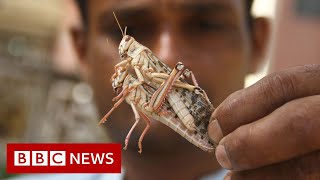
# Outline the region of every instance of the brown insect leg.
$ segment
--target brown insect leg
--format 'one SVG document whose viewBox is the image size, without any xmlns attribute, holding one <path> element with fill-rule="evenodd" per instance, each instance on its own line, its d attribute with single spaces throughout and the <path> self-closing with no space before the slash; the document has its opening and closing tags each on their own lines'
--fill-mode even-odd
<svg viewBox="0 0 320 180">
<path fill-rule="evenodd" d="M 195 86 L 185 83 L 182 82 L 178 80 L 173 84 L 173 87 L 178 88 L 182 88 L 186 89 L 190 91 L 194 91 L 194 90 L 196 86 Z M 160 84 L 166 81 L 165 80 L 165 79 L 160 78 L 156 77 L 154 77 L 153 80 L 155 82 L 159 84 Z"/>
<path fill-rule="evenodd" d="M 144 137 L 150 126 L 151 121 L 150 120 L 144 113 L 140 112 L 139 113 L 144 120 L 146 121 L 147 125 L 141 135 L 139 139 L 138 145 L 139 147 L 139 152 L 141 155 L 142 151 L 142 142 Z"/>
<path fill-rule="evenodd" d="M 150 111 L 157 111 L 161 106 L 167 94 L 171 88 L 172 86 L 177 80 L 180 76 L 184 67 L 184 66 L 181 62 L 177 63 L 174 69 L 170 74 L 166 81 L 160 85 L 160 87 L 156 90 L 152 96 L 150 101 L 147 106 L 146 109 Z"/>
<path fill-rule="evenodd" d="M 122 94 L 124 94 L 119 100 L 119 101 L 115 103 L 111 110 L 100 120 L 99 125 L 100 125 L 105 122 L 107 121 L 107 119 L 114 110 L 124 101 L 126 96 L 128 95 L 128 91 L 126 91 Z"/>
<path fill-rule="evenodd" d="M 198 83 L 192 71 L 189 70 L 190 75 L 193 83 L 196 87 L 200 87 L 198 85 Z"/>
<path fill-rule="evenodd" d="M 120 67 L 125 67 L 127 65 L 128 61 L 127 60 L 123 60 L 125 61 L 122 61 L 119 63 L 115 65 L 114 69 L 115 73 L 112 75 L 111 80 L 113 80 L 117 75 L 118 77 L 118 71 L 116 70 Z"/>
<path fill-rule="evenodd" d="M 191 71 L 187 69 L 184 71 L 184 76 L 190 77 L 191 76 L 192 81 L 195 86 L 198 87 L 199 87 L 198 83 L 192 71 Z M 210 102 L 210 101 L 205 91 L 202 91 L 207 101 Z"/>
<path fill-rule="evenodd" d="M 128 133 L 125 139 L 125 147 L 122 149 L 126 150 L 127 148 L 127 146 L 129 142 L 130 137 L 134 129 L 138 123 L 140 119 L 140 116 L 136 108 L 134 102 L 133 104 L 132 100 L 130 104 L 134 113 L 135 118 L 135 122 Z"/>
<path fill-rule="evenodd" d="M 126 87 L 118 94 L 120 95 L 118 95 L 111 100 L 113 101 L 117 101 L 121 98 L 124 93 L 124 92 L 128 90 L 128 87 Z"/>
</svg>

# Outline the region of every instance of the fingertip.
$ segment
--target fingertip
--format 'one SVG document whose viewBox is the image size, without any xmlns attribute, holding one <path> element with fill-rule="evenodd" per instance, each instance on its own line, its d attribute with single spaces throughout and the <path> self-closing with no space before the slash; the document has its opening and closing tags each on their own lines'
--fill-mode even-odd
<svg viewBox="0 0 320 180">
<path fill-rule="evenodd" d="M 223 134 L 221 128 L 217 119 L 215 119 L 211 121 L 208 126 L 208 134 L 210 139 L 214 142 L 218 144 L 221 139 L 223 138 Z"/>
<path fill-rule="evenodd" d="M 225 147 L 222 145 L 218 145 L 215 151 L 216 158 L 218 162 L 222 167 L 226 169 L 231 170 L 233 169 L 232 165 L 226 151 Z"/>
</svg>

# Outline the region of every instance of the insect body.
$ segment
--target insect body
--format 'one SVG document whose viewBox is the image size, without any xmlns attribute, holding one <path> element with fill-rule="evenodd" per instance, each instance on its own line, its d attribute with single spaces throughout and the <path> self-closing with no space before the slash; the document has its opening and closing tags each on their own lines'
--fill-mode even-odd
<svg viewBox="0 0 320 180">
<path fill-rule="evenodd" d="M 125 143 L 126 148 L 131 134 L 136 125 L 139 121 L 141 117 L 147 122 L 147 126 L 143 132 L 139 140 L 140 153 L 142 150 L 141 142 L 150 125 L 150 118 L 157 120 L 167 125 L 195 145 L 204 150 L 210 152 L 214 151 L 215 146 L 209 139 L 206 131 L 210 116 L 214 109 L 204 91 L 199 88 L 191 71 L 184 69 L 183 63 L 178 63 L 173 70 L 162 62 L 147 48 L 139 43 L 129 36 L 124 36 L 119 46 L 119 53 L 122 61 L 115 66 L 115 72 L 111 79 L 114 91 L 119 95 L 113 99 L 118 101 L 110 111 L 102 119 L 100 123 L 105 122 L 107 118 L 115 108 L 119 106 L 125 99 L 131 106 L 135 115 L 136 121 L 128 133 Z M 185 77 L 191 77 L 195 85 L 190 85 L 185 81 Z"/>
<path fill-rule="evenodd" d="M 174 110 L 179 111 L 173 103 L 177 103 L 176 99 L 180 99 L 179 94 L 175 93 L 168 93 L 172 86 L 177 88 L 181 88 L 186 89 L 190 91 L 196 91 L 200 94 L 200 88 L 193 85 L 190 85 L 186 82 L 179 81 L 180 75 L 172 74 L 171 68 L 169 68 L 157 58 L 153 54 L 148 48 L 140 44 L 132 37 L 125 35 L 122 40 L 119 47 L 119 53 L 122 59 L 120 63 L 116 65 L 116 68 L 125 68 L 131 67 L 134 71 L 141 84 L 146 82 L 158 89 L 153 95 L 151 100 L 147 104 L 146 108 L 150 111 L 157 111 L 162 104 L 166 96 L 168 96 L 169 103 L 171 104 Z M 179 107 L 183 106 L 186 108 L 180 109 L 178 116 L 180 119 L 189 130 L 195 131 L 195 127 L 194 120 L 193 116 L 189 113 L 185 104 L 180 102 Z M 179 73 L 184 73 L 184 76 L 189 76 L 192 72 L 186 69 L 185 71 Z M 185 68 L 182 64 L 180 68 Z"/>
<path fill-rule="evenodd" d="M 202 133 L 195 131 L 191 131 L 187 128 L 185 126 L 177 116 L 176 112 L 173 109 L 168 101 L 166 99 L 163 103 L 160 112 L 149 111 L 145 109 L 145 103 L 149 101 L 156 90 L 155 88 L 145 83 L 144 84 L 140 84 L 138 79 L 129 74 L 125 72 L 120 72 L 118 76 L 114 80 L 113 87 L 114 91 L 120 93 L 113 99 L 118 101 L 111 110 L 107 113 L 103 119 L 107 118 L 115 108 L 119 106 L 124 100 L 131 105 L 136 120 L 134 124 L 130 130 L 125 140 L 125 145 L 124 149 L 126 149 L 129 142 L 130 136 L 136 126 L 142 118 L 147 124 L 139 139 L 138 145 L 140 150 L 139 151 L 141 154 L 142 150 L 142 142 L 144 137 L 150 126 L 150 118 L 157 120 L 168 126 L 187 140 L 205 151 L 210 152 L 214 151 L 214 146 L 208 139 L 203 137 Z M 122 82 L 120 81 L 123 74 L 126 74 L 126 77 Z"/>
</svg>

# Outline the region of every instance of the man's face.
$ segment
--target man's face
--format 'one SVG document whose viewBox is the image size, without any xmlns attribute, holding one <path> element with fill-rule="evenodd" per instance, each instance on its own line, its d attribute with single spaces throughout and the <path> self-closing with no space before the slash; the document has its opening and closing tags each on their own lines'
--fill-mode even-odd
<svg viewBox="0 0 320 180">
<path fill-rule="evenodd" d="M 232 0 L 188 0 L 184 1 L 178 0 L 165 1 L 141 0 L 120 1 L 110 0 L 106 1 L 89 1 L 89 16 L 87 38 L 88 42 L 86 51 L 85 62 L 87 69 L 87 78 L 94 90 L 97 104 L 102 117 L 113 106 L 112 99 L 115 95 L 111 87 L 110 78 L 114 71 L 114 65 L 119 62 L 118 46 L 122 37 L 121 32 L 112 14 L 113 10 L 123 28 L 127 25 L 127 34 L 133 37 L 139 42 L 152 50 L 154 54 L 164 61 L 171 68 L 179 61 L 183 62 L 188 69 L 192 70 L 201 88 L 205 90 L 213 104 L 216 106 L 231 93 L 243 87 L 244 78 L 247 73 L 251 54 L 249 36 L 245 16 L 244 1 Z M 187 147 L 192 146 L 169 128 L 157 122 L 152 121 L 151 127 L 145 138 L 143 144 L 146 148 L 167 149 L 174 147 Z M 124 102 L 110 117 L 108 121 L 104 124 L 114 141 L 122 143 L 127 133 L 134 122 L 134 117 L 129 105 Z M 131 137 L 130 144 L 136 144 L 145 124 L 142 120 Z"/>
</svg>

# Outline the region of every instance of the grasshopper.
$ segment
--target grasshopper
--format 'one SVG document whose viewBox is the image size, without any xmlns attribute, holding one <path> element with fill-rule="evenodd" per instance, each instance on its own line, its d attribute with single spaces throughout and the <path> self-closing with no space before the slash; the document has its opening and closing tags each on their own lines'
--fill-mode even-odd
<svg viewBox="0 0 320 180">
<path fill-rule="evenodd" d="M 176 112 L 181 111 L 178 116 L 189 130 L 194 131 L 196 127 L 194 123 L 194 119 L 192 115 L 188 112 L 187 106 L 183 103 L 175 104 L 177 103 L 176 99 L 179 99 L 181 94 L 174 92 L 168 93 L 172 86 L 178 91 L 178 87 L 192 92 L 197 91 L 199 95 L 201 91 L 203 93 L 207 102 L 211 104 L 205 93 L 199 88 L 192 72 L 187 69 L 185 71 L 181 71 L 179 75 L 173 74 L 171 69 L 162 62 L 152 53 L 150 49 L 140 44 L 132 37 L 125 35 L 122 40 L 119 47 L 119 53 L 122 61 L 115 66 L 115 70 L 119 68 L 124 69 L 132 69 L 139 80 L 140 84 L 144 83 L 148 83 L 157 88 L 157 90 L 149 102 L 146 103 L 146 109 L 149 111 L 158 111 L 162 104 L 162 103 L 166 96 L 168 100 L 172 107 Z M 192 77 L 194 85 L 190 85 L 180 77 L 181 72 L 185 77 Z M 116 72 L 113 77 L 117 76 Z"/>
<path fill-rule="evenodd" d="M 198 85 L 192 72 L 187 69 L 184 69 L 184 65 L 180 62 L 176 64 L 175 68 L 172 70 L 151 52 L 151 50 L 137 42 L 134 38 L 124 34 L 119 46 L 119 54 L 122 61 L 115 66 L 115 72 L 111 79 L 114 91 L 119 95 L 113 99 L 118 101 L 114 106 L 101 120 L 100 124 L 106 121 L 111 112 L 122 103 L 125 99 L 131 106 L 135 115 L 136 121 L 130 130 L 125 141 L 125 149 L 126 149 L 130 136 L 137 123 L 139 122 L 140 116 L 147 122 L 147 126 L 140 137 L 139 142 L 140 153 L 142 151 L 142 147 L 141 143 L 143 138 L 150 126 L 150 118 L 156 119 L 170 127 L 192 143 L 203 150 L 210 152 L 214 151 L 215 145 L 209 140 L 206 129 L 211 115 L 214 109 L 206 94 Z M 188 84 L 185 80 L 186 77 L 191 77 L 193 85 Z M 121 31 L 121 27 L 118 22 Z"/>
<path fill-rule="evenodd" d="M 146 110 L 145 107 L 145 103 L 149 101 L 157 89 L 146 83 L 141 84 L 137 78 L 130 74 L 126 70 L 118 73 L 120 75 L 113 79 L 112 85 L 114 92 L 118 95 L 112 101 L 117 101 L 114 105 L 112 109 L 102 118 L 100 124 L 105 122 L 105 121 L 116 108 L 125 100 L 129 104 L 130 104 L 135 116 L 135 122 L 128 133 L 125 139 L 125 145 L 124 149 L 126 149 L 129 142 L 130 137 L 134 129 L 140 120 L 142 118 L 147 124 L 140 137 L 138 143 L 139 149 L 139 153 L 142 153 L 142 142 L 144 137 L 150 126 L 150 118 L 157 120 L 168 126 L 183 137 L 196 146 L 207 152 L 214 152 L 214 144 L 209 141 L 207 137 L 202 133 L 204 132 L 191 131 L 187 128 L 185 126 L 177 116 L 177 113 L 173 109 L 168 101 L 166 100 L 162 103 L 161 111 L 158 113 Z"/>
</svg>

